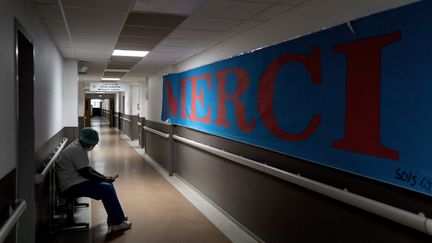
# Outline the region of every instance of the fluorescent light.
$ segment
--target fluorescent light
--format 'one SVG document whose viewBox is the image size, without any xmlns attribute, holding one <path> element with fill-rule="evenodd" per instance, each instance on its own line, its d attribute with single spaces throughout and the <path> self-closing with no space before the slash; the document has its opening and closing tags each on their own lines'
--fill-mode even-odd
<svg viewBox="0 0 432 243">
<path fill-rule="evenodd" d="M 100 80 L 107 81 L 118 81 L 121 79 L 119 78 L 103 78 Z"/>
<path fill-rule="evenodd" d="M 128 72 L 131 70 L 129 69 L 105 69 L 105 72 Z"/>
<path fill-rule="evenodd" d="M 146 51 L 141 51 L 123 50 L 114 50 L 112 56 L 124 56 L 139 57 L 143 57 L 145 56 L 150 52 Z"/>
</svg>

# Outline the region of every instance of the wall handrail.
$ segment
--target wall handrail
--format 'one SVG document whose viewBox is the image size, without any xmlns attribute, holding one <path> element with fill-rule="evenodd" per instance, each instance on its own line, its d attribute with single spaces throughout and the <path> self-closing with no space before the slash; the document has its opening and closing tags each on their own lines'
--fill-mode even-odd
<svg viewBox="0 0 432 243">
<path fill-rule="evenodd" d="M 20 199 L 18 200 L 17 201 L 18 205 L 12 214 L 3 225 L 0 230 L 0 243 L 3 243 L 6 239 L 11 231 L 15 226 L 21 215 L 22 215 L 26 208 L 27 207 L 26 202 L 25 200 Z"/>
<path fill-rule="evenodd" d="M 63 150 L 67 143 L 68 139 L 66 138 L 64 138 L 61 144 L 55 149 L 55 153 L 50 159 L 50 160 L 45 167 L 41 173 L 37 174 L 35 174 L 35 182 L 36 184 L 40 184 L 44 179 L 46 175 L 57 159 L 61 152 Z"/>
<path fill-rule="evenodd" d="M 139 122 L 137 122 L 137 125 L 139 126 L 143 125 Z"/>
<path fill-rule="evenodd" d="M 146 126 L 143 126 L 144 130 L 151 132 L 162 137 L 167 139 L 169 138 L 169 134 L 164 133 L 159 131 Z"/>
<path fill-rule="evenodd" d="M 121 119 L 126 121 L 131 122 L 131 120 L 127 118 L 121 117 Z"/>
<path fill-rule="evenodd" d="M 341 189 L 316 181 L 278 169 L 274 167 L 237 155 L 188 139 L 173 134 L 173 139 L 202 150 L 238 163 L 289 182 L 310 190 L 321 194 L 353 206 L 398 223 L 428 234 L 432 236 L 432 219 L 428 218 L 422 213 L 417 214 L 383 203 L 352 193 L 345 189 Z"/>
<path fill-rule="evenodd" d="M 171 125 L 171 123 L 166 121 L 162 121 L 152 120 L 146 119 L 147 122 L 150 122 L 163 125 Z"/>
</svg>

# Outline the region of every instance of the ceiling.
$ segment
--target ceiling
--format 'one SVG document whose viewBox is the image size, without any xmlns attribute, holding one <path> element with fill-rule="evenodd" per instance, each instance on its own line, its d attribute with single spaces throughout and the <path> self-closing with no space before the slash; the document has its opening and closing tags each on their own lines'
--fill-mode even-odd
<svg viewBox="0 0 432 243">
<path fill-rule="evenodd" d="M 309 0 L 32 0 L 64 58 L 76 59 L 89 68 L 85 74 L 80 74 L 80 82 L 100 81 L 102 77 L 121 77 L 121 82 L 136 82 L 168 65 L 175 64 L 269 20 L 304 3 Z M 111 57 L 113 49 L 146 50 L 150 52 L 145 58 Z"/>
</svg>

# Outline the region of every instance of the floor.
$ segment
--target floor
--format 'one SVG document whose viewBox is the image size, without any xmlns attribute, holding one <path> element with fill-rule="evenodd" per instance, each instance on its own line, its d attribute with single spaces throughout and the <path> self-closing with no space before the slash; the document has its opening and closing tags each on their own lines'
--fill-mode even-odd
<svg viewBox="0 0 432 243">
<path fill-rule="evenodd" d="M 119 177 L 114 184 L 126 215 L 132 223 L 132 229 L 121 233 L 107 233 L 106 214 L 101 202 L 91 200 L 91 227 L 89 231 L 67 232 L 57 235 L 55 242 L 78 242 L 82 243 L 89 242 L 165 242 L 230 242 L 228 238 L 217 228 L 180 193 L 170 184 L 131 147 L 114 129 L 108 128 L 105 122 L 93 119 L 92 125 L 100 134 L 100 142 L 90 154 L 90 160 L 94 168 L 105 175 L 112 175 L 119 174 Z M 80 209 L 84 213 L 86 209 Z"/>
</svg>

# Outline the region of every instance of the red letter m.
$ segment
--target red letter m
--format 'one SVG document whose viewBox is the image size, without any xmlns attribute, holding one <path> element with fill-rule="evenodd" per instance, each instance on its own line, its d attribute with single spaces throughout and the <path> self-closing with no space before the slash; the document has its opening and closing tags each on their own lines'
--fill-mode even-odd
<svg viewBox="0 0 432 243">
<path fill-rule="evenodd" d="M 164 93 L 165 91 L 166 102 L 164 107 L 164 111 L 165 117 L 168 117 L 168 110 L 170 110 L 170 113 L 174 116 L 178 115 L 177 114 L 178 108 L 178 101 L 175 97 L 172 89 L 171 84 L 169 80 L 166 80 L 165 84 L 165 88 Z"/>
</svg>

